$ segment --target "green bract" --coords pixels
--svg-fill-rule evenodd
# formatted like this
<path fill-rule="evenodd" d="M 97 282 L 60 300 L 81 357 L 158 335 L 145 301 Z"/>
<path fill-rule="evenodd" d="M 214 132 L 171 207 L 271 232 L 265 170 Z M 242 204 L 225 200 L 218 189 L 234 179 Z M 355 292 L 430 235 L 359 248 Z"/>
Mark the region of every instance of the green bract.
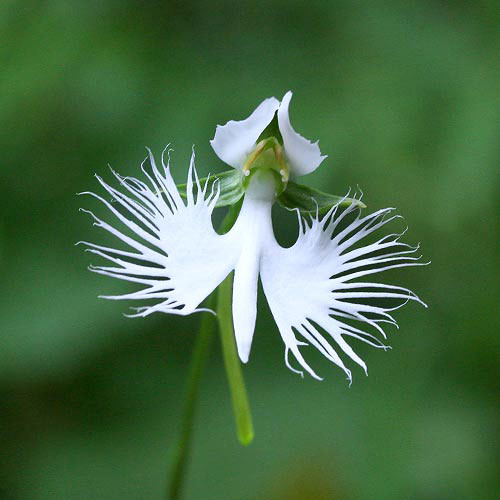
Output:
<path fill-rule="evenodd" d="M 245 192 L 242 183 L 242 172 L 235 169 L 231 169 L 222 173 L 210 175 L 210 177 L 201 179 L 200 182 L 203 186 L 208 181 L 212 183 L 218 180 L 220 187 L 220 195 L 216 204 L 217 207 L 231 206 L 235 204 L 241 199 Z M 186 198 L 186 194 L 187 184 L 178 184 L 177 188 L 180 194 L 184 198 Z"/>
<path fill-rule="evenodd" d="M 298 209 L 303 213 L 316 213 L 317 211 L 321 214 L 326 212 L 341 201 L 340 205 L 346 207 L 354 204 L 361 208 L 366 208 L 366 205 L 359 200 L 342 196 L 338 196 L 325 193 L 316 189 L 289 181 L 286 189 L 277 199 L 281 206 L 287 209 Z"/>
<path fill-rule="evenodd" d="M 302 213 L 314 213 L 317 211 L 321 214 L 325 212 L 341 201 L 341 206 L 349 206 L 353 203 L 362 209 L 367 206 L 359 200 L 342 196 L 332 195 L 313 188 L 296 183 L 292 181 L 288 181 L 286 189 L 278 196 L 277 200 L 281 206 L 289 210 L 298 209 Z M 199 181 L 203 184 L 208 181 L 212 183 L 217 180 L 220 184 L 220 195 L 215 207 L 231 206 L 235 204 L 242 198 L 245 193 L 243 184 L 246 179 L 239 170 L 233 169 L 219 174 L 210 175 L 210 178 L 204 178 Z M 186 184 L 179 184 L 177 187 L 182 197 L 186 199 Z"/>

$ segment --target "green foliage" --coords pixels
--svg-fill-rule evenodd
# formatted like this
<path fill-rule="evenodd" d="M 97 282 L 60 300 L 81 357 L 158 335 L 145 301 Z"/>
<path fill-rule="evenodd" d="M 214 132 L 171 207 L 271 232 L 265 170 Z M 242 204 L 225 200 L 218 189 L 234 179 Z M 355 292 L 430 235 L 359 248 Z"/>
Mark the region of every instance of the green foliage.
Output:
<path fill-rule="evenodd" d="M 236 169 L 232 169 L 224 172 L 200 179 L 200 183 L 202 187 L 208 182 L 214 185 L 215 190 L 220 189 L 220 194 L 215 207 L 222 207 L 235 205 L 240 200 L 244 194 L 241 171 Z M 182 197 L 186 198 L 186 184 L 178 184 L 177 187 Z"/>
<path fill-rule="evenodd" d="M 276 113 L 272 120 L 269 124 L 263 131 L 257 139 L 256 143 L 258 143 L 262 140 L 272 137 L 276 138 L 279 144 L 283 145 L 283 138 L 282 138 Z"/>
<path fill-rule="evenodd" d="M 317 189 L 289 181 L 286 190 L 277 198 L 280 205 L 287 209 L 292 210 L 298 208 L 303 214 L 312 214 L 317 212 L 323 215 L 335 205 L 339 203 L 342 208 L 348 206 L 354 203 L 361 209 L 366 208 L 366 205 L 357 199 L 333 195 L 325 193 Z"/>

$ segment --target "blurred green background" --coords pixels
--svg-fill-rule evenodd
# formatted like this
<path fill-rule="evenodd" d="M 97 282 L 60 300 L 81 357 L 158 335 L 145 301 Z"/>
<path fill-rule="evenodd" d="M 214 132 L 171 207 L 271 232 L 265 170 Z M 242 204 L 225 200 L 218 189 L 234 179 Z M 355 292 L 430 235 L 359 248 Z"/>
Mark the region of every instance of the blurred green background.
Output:
<path fill-rule="evenodd" d="M 256 428 L 255 442 L 245 450 L 237 443 L 219 345 L 215 343 L 203 383 L 185 499 L 221 500 L 422 499 L 491 499 L 496 497 L 496 407 L 498 335 L 498 169 L 498 4 L 493 1 L 318 1 L 286 0 L 239 2 L 224 1 L 4 0 L 0 3 L 0 133 L 2 208 L 0 222 L 0 408 L 0 499 L 5 500 L 161 499 L 164 492 L 167 466 L 178 427 L 183 386 L 199 319 L 157 315 L 141 321 L 123 318 L 127 304 L 97 300 L 97 294 L 130 290 L 129 284 L 91 274 L 85 269 L 92 257 L 73 245 L 78 240 L 102 241 L 102 236 L 78 210 L 81 205 L 107 215 L 95 200 L 76 198 L 75 192 L 96 188 L 95 171 L 109 180 L 108 162 L 122 174 L 136 175 L 147 145 L 159 153 L 168 142 L 173 145 L 174 176 L 184 182 L 192 143 L 196 146 L 198 169 L 204 174 L 225 169 L 208 145 L 217 124 L 246 117 L 263 98 L 294 90 L 291 117 L 297 130 L 320 143 L 329 160 L 305 182 L 340 195 L 359 184 L 370 210 L 395 205 L 409 226 L 407 242 L 419 242 L 432 266 L 394 272 L 392 279 L 416 291 L 430 306 L 428 311 L 412 303 L 397 314 L 401 329 L 389 332 L 393 350 L 386 353 L 362 345 L 356 346 L 369 365 L 370 377 L 354 367 L 351 389 L 341 371 L 310 350 L 309 360 L 326 381 L 302 379 L 286 369 L 283 360 L 283 344 L 262 299 L 250 363 L 244 367 Z M 292 240 L 297 231 L 294 219 L 276 213 L 281 238 Z"/>

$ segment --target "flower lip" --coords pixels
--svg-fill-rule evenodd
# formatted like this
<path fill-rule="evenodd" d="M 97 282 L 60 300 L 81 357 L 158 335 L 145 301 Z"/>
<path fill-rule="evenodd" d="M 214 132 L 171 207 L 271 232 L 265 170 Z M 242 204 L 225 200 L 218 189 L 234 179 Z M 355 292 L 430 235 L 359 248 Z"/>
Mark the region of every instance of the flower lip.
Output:
<path fill-rule="evenodd" d="M 304 175 L 314 171 L 327 156 L 321 154 L 318 143 L 313 143 L 303 137 L 294 130 L 289 120 L 289 104 L 293 93 L 289 90 L 280 102 L 274 97 L 266 99 L 260 104 L 248 118 L 240 121 L 231 120 L 222 126 L 217 126 L 214 138 L 210 142 L 212 147 L 221 160 L 233 167 L 245 170 L 246 163 L 261 152 L 257 151 L 262 142 L 256 143 L 260 139 L 264 140 L 268 137 L 261 137 L 266 128 L 270 128 L 276 117 L 280 136 L 275 138 L 278 143 L 282 142 L 283 148 L 281 153 L 286 167 L 278 170 L 284 170 L 284 181 L 288 180 L 288 175 L 295 176 Z"/>
<path fill-rule="evenodd" d="M 244 363 L 248 360 L 255 326 L 258 282 L 259 277 L 272 314 L 285 345 L 285 360 L 289 368 L 301 374 L 303 369 L 316 379 L 320 378 L 304 358 L 301 347 L 308 344 L 317 348 L 327 359 L 341 368 L 350 380 L 351 372 L 342 358 L 349 358 L 366 372 L 366 365 L 349 344 L 348 339 L 359 340 L 383 350 L 388 348 L 378 337 L 386 338 L 382 324 L 398 325 L 391 313 L 411 301 L 423 304 L 416 294 L 400 286 L 374 282 L 366 278 L 372 274 L 402 267 L 424 265 L 414 253 L 419 249 L 399 241 L 403 234 L 391 233 L 371 242 L 364 239 L 394 219 L 390 207 L 362 217 L 354 202 L 341 212 L 342 199 L 321 218 L 318 213 L 307 220 L 298 214 L 299 235 L 293 246 L 283 249 L 274 238 L 271 214 L 274 192 L 268 177 L 274 171 L 262 168 L 254 171 L 255 180 L 249 187 L 239 215 L 233 227 L 223 235 L 217 234 L 212 225 L 212 213 L 220 193 L 215 184 L 200 183 L 192 156 L 186 185 L 187 195 L 184 201 L 171 175 L 168 163 L 158 168 L 150 152 L 151 169 L 143 171 L 150 184 L 113 173 L 121 189 L 113 187 L 98 176 L 99 185 L 117 202 L 113 204 L 102 196 L 89 193 L 103 204 L 115 218 L 119 228 L 91 214 L 97 226 L 115 236 L 126 248 L 114 248 L 85 242 L 88 251 L 108 261 L 109 265 L 91 266 L 90 271 L 141 285 L 139 290 L 121 295 L 103 296 L 110 299 L 155 302 L 136 308 L 133 316 L 147 316 L 156 312 L 185 315 L 205 310 L 200 304 L 234 269 L 233 296 L 233 318 L 238 351 Z M 293 368 L 288 358 L 291 353 L 300 367 Z M 352 222 L 344 218 L 350 214 L 356 215 Z"/>

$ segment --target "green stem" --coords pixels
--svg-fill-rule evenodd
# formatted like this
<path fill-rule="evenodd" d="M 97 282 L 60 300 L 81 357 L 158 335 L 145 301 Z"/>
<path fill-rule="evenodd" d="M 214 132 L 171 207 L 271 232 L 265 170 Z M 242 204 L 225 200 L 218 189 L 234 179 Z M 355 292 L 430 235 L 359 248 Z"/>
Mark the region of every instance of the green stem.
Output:
<path fill-rule="evenodd" d="M 170 500 L 176 500 L 180 498 L 181 490 L 186 471 L 191 445 L 194 413 L 203 369 L 209 354 L 215 328 L 215 317 L 211 314 L 203 314 L 201 320 L 200 329 L 193 352 L 188 377 L 185 394 L 185 399 L 181 423 L 181 430 L 179 439 L 175 449 L 167 497 Z M 215 300 L 215 293 L 208 298 L 207 307 L 213 307 Z"/>
<path fill-rule="evenodd" d="M 254 435 L 252 419 L 248 399 L 236 346 L 233 327 L 231 308 L 232 286 L 232 276 L 230 275 L 219 285 L 217 296 L 217 316 L 221 338 L 224 362 L 228 379 L 231 395 L 233 410 L 235 416 L 238 438 L 241 443 L 246 446 L 252 442 Z"/>

